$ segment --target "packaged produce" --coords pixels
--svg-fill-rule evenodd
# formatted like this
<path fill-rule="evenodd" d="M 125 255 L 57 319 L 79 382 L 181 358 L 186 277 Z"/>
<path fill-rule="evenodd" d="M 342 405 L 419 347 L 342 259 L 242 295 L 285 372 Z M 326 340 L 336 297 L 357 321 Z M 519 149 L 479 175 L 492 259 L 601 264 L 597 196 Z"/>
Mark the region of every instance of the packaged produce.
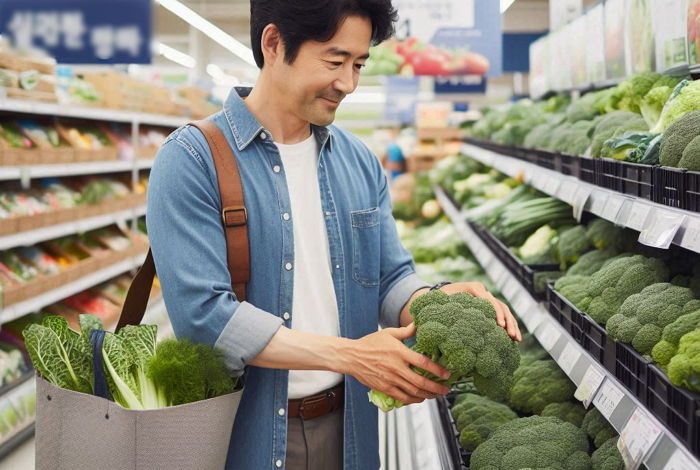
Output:
<path fill-rule="evenodd" d="M 17 278 L 24 282 L 30 281 L 39 275 L 39 270 L 25 261 L 13 250 L 0 252 L 0 261 L 15 274 Z"/>
<path fill-rule="evenodd" d="M 26 260 L 39 270 L 42 273 L 48 275 L 55 274 L 60 272 L 60 264 L 55 258 L 46 252 L 35 246 L 30 246 L 28 247 L 21 247 L 17 249 L 18 254 L 25 260 Z"/>

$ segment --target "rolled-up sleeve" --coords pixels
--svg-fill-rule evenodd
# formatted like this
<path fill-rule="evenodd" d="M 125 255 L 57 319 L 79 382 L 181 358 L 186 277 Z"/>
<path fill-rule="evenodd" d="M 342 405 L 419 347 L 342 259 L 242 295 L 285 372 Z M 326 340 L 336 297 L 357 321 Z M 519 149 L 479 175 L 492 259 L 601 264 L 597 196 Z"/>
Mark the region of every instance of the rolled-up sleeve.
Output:
<path fill-rule="evenodd" d="M 211 155 L 203 159 L 201 146 L 194 137 L 194 132 L 187 128 L 176 132 L 163 146 L 158 154 L 149 179 L 147 211 L 147 224 L 150 242 L 167 310 L 176 335 L 221 348 L 230 370 L 240 373 L 246 365 L 262 351 L 283 323 L 282 319 L 247 302 L 239 302 L 231 288 L 231 277 L 228 270 L 225 233 L 221 221 L 220 202 L 215 172 L 211 166 Z"/>
<path fill-rule="evenodd" d="M 380 311 L 379 319 L 381 327 L 397 327 L 400 323 L 400 313 L 413 294 L 418 290 L 429 286 L 417 276 L 411 253 L 402 246 L 392 213 L 392 209 L 387 179 L 379 164 L 377 164 L 378 169 L 379 199 L 381 234 L 381 254 Z"/>

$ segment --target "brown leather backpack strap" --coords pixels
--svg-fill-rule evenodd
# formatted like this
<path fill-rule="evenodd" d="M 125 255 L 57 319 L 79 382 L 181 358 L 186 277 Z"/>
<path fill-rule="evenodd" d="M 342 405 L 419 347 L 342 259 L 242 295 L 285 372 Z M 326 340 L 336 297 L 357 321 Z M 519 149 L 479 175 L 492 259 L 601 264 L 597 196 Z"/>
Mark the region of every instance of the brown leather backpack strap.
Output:
<path fill-rule="evenodd" d="M 150 248 L 143 264 L 137 273 L 130 286 L 123 306 L 117 326 L 115 331 L 119 331 L 123 326 L 130 325 L 139 325 L 141 322 L 145 313 L 153 282 L 156 272 L 155 265 Z"/>
<path fill-rule="evenodd" d="M 227 241 L 227 259 L 232 281 L 232 288 L 238 300 L 242 302 L 246 299 L 246 287 L 250 278 L 250 262 L 247 217 L 242 183 L 236 159 L 231 147 L 224 135 L 214 121 L 204 120 L 189 123 L 202 132 L 207 140 L 211 151 L 216 170 L 221 201 L 222 213 L 222 219 Z"/>

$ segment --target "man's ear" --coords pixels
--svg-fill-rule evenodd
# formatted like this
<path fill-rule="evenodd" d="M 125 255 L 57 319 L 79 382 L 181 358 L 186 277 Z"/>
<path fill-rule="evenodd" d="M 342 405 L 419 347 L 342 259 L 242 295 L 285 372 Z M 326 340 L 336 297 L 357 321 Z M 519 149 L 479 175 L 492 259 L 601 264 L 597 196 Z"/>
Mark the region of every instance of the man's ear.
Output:
<path fill-rule="evenodd" d="M 261 36 L 261 48 L 264 58 L 265 65 L 272 65 L 277 61 L 284 60 L 284 46 L 281 35 L 278 28 L 275 24 L 269 24 L 264 29 Z"/>

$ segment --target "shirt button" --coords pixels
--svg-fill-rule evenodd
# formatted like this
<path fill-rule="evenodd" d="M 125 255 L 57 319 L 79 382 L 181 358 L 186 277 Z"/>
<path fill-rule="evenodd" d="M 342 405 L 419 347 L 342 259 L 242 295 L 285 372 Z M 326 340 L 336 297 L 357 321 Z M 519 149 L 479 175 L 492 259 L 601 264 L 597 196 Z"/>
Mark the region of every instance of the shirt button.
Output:
<path fill-rule="evenodd" d="M 260 137 L 263 141 L 264 140 L 267 138 L 267 134 L 265 132 L 261 132 Z"/>
<path fill-rule="evenodd" d="M 285 268 L 285 269 L 289 271 L 292 270 L 293 267 L 291 263 L 286 263 Z"/>
<path fill-rule="evenodd" d="M 275 466 L 279 468 L 281 468 L 283 463 L 281 460 L 277 460 L 275 463 Z"/>
<path fill-rule="evenodd" d="M 340 269 L 340 265 L 336 265 L 336 267 L 335 265 L 336 269 Z"/>
<path fill-rule="evenodd" d="M 281 408 L 278 410 L 278 414 L 281 416 L 284 416 L 285 414 L 285 409 Z"/>
<path fill-rule="evenodd" d="M 290 319 L 290 315 L 289 312 L 284 312 L 283 317 L 284 320 L 288 320 Z"/>
<path fill-rule="evenodd" d="M 289 213 L 284 213 L 283 215 L 283 219 L 286 221 L 290 220 L 290 216 Z"/>
<path fill-rule="evenodd" d="M 281 170 L 280 166 L 279 165 L 275 165 L 273 168 L 273 170 L 275 173 L 279 173 Z"/>
<path fill-rule="evenodd" d="M 327 216 L 331 216 L 331 212 L 330 211 L 326 211 L 325 214 Z"/>

